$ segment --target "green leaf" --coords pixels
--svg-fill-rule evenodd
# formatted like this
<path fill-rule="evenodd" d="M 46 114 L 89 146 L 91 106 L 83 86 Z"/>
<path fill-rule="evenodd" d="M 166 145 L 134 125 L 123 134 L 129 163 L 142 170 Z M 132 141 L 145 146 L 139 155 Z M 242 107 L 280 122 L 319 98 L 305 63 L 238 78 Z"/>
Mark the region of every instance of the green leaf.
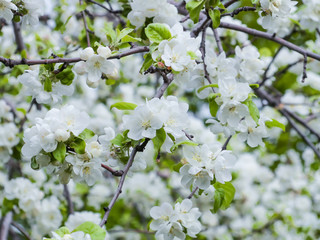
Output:
<path fill-rule="evenodd" d="M 143 40 L 140 38 L 133 37 L 129 35 L 124 36 L 121 40 L 121 43 L 132 42 L 139 42 Z"/>
<path fill-rule="evenodd" d="M 272 121 L 266 121 L 265 124 L 268 128 L 275 127 L 277 127 L 281 129 L 285 132 L 285 125 L 274 119 L 270 120 Z"/>
<path fill-rule="evenodd" d="M 94 132 L 89 129 L 86 128 L 86 129 L 82 131 L 79 135 L 79 137 L 83 139 L 84 140 L 92 138 L 95 134 Z"/>
<path fill-rule="evenodd" d="M 252 99 L 245 101 L 244 104 L 247 105 L 251 116 L 256 123 L 258 123 L 260 116 L 259 110 L 258 109 L 256 105 L 252 100 Z"/>
<path fill-rule="evenodd" d="M 4 197 L 2 204 L 1 210 L 2 216 L 4 216 L 9 212 L 13 210 L 14 206 L 18 206 L 19 200 L 17 199 L 9 200 L 5 198 Z"/>
<path fill-rule="evenodd" d="M 22 112 L 25 116 L 27 113 L 27 111 L 23 108 L 16 108 L 16 111 Z"/>
<path fill-rule="evenodd" d="M 62 237 L 66 234 L 70 234 L 70 232 L 68 228 L 66 227 L 62 227 L 55 231 L 55 233 L 56 233 L 61 237 Z"/>
<path fill-rule="evenodd" d="M 117 39 L 117 35 L 114 29 L 113 28 L 113 23 L 109 22 L 107 22 L 104 27 L 104 28 L 108 42 L 112 45 L 114 45 L 115 44 Z"/>
<path fill-rule="evenodd" d="M 56 75 L 56 77 L 60 80 L 61 84 L 66 85 L 71 85 L 73 81 L 75 76 L 71 69 L 72 69 L 72 66 L 69 66 L 61 72 Z"/>
<path fill-rule="evenodd" d="M 154 160 L 158 158 L 157 157 L 160 151 L 161 147 L 163 144 L 166 138 L 166 133 L 164 129 L 163 128 L 156 130 L 156 138 L 155 136 L 152 140 L 154 145 Z"/>
<path fill-rule="evenodd" d="M 86 144 L 84 140 L 78 137 L 74 137 L 73 141 L 70 143 L 70 147 L 74 149 L 76 153 L 80 154 L 84 154 L 85 152 L 85 150 Z"/>
<path fill-rule="evenodd" d="M 36 157 L 35 156 L 31 158 L 31 168 L 34 170 L 39 170 L 40 168 L 40 166 L 36 160 Z"/>
<path fill-rule="evenodd" d="M 144 55 L 144 59 L 145 59 L 141 68 L 139 72 L 142 74 L 144 72 L 148 70 L 151 65 L 152 65 L 153 61 L 151 54 L 152 53 L 148 53 Z"/>
<path fill-rule="evenodd" d="M 111 143 L 118 146 L 122 146 L 122 142 L 124 141 L 125 137 L 121 134 L 119 132 L 115 138 L 110 141 Z"/>
<path fill-rule="evenodd" d="M 44 91 L 49 92 L 53 91 L 52 90 L 52 82 L 51 81 L 47 76 L 44 82 Z"/>
<path fill-rule="evenodd" d="M 119 42 L 123 38 L 133 31 L 135 30 L 131 28 L 125 28 L 120 31 L 117 29 L 117 41 Z"/>
<path fill-rule="evenodd" d="M 157 23 L 150 23 L 145 29 L 146 36 L 147 36 L 149 40 L 156 43 L 160 43 L 161 41 L 166 40 L 171 38 L 171 33 L 167 26 L 163 24 Z"/>
<path fill-rule="evenodd" d="M 59 161 L 61 163 L 63 163 L 66 155 L 66 146 L 63 142 L 59 142 L 57 148 L 53 151 L 53 155 L 55 159 Z"/>
<path fill-rule="evenodd" d="M 210 9 L 209 11 L 209 15 L 212 21 L 212 26 L 214 29 L 219 27 L 220 23 L 220 16 L 221 14 L 219 10 L 217 9 Z"/>
<path fill-rule="evenodd" d="M 76 228 L 71 232 L 74 232 L 81 231 L 85 233 L 85 234 L 89 234 L 92 240 L 105 240 L 106 233 L 107 232 L 98 225 L 91 222 L 87 221 Z"/>
<path fill-rule="evenodd" d="M 173 152 L 179 147 L 177 146 L 184 145 L 196 146 L 199 144 L 191 141 L 181 141 L 181 142 L 174 144 L 170 149 L 171 152 Z"/>
<path fill-rule="evenodd" d="M 210 85 L 206 85 L 201 87 L 196 91 L 199 93 L 205 89 L 211 87 L 218 88 L 218 84 L 208 84 Z"/>
<path fill-rule="evenodd" d="M 209 96 L 208 100 L 209 102 L 209 107 L 210 113 L 212 117 L 216 117 L 216 115 L 219 109 L 219 105 L 217 104 L 215 100 L 216 96 L 212 95 L 214 96 Z"/>
<path fill-rule="evenodd" d="M 22 59 L 23 58 L 27 58 L 27 53 L 25 49 L 23 49 L 20 54 L 21 54 Z"/>
<path fill-rule="evenodd" d="M 220 208 L 223 210 L 227 209 L 230 205 L 234 197 L 235 193 L 235 189 L 233 185 L 229 182 L 224 183 L 224 184 L 217 182 L 214 185 L 215 190 L 214 201 L 215 199 L 213 211 L 215 214 Z"/>
<path fill-rule="evenodd" d="M 60 26 L 59 31 L 63 34 L 66 30 L 66 26 L 73 15 L 70 15 L 67 19 L 65 23 L 64 23 Z"/>
<path fill-rule="evenodd" d="M 113 103 L 110 107 L 110 111 L 112 108 L 116 108 L 120 110 L 134 110 L 137 106 L 136 104 L 127 102 L 119 102 L 114 104 Z"/>
<path fill-rule="evenodd" d="M 205 2 L 206 2 L 205 0 L 199 1 L 195 0 L 191 0 L 186 4 L 186 8 L 189 12 L 191 20 L 193 20 L 194 23 L 196 23 L 198 22 L 200 13 L 203 7 Z"/>
<path fill-rule="evenodd" d="M 82 4 L 77 3 L 76 6 L 76 11 L 79 12 L 83 11 L 87 8 L 87 4 L 86 3 L 82 3 Z"/>
<path fill-rule="evenodd" d="M 223 190 L 217 189 L 214 194 L 214 205 L 213 212 L 215 213 L 219 210 L 222 205 L 224 197 L 224 192 Z"/>

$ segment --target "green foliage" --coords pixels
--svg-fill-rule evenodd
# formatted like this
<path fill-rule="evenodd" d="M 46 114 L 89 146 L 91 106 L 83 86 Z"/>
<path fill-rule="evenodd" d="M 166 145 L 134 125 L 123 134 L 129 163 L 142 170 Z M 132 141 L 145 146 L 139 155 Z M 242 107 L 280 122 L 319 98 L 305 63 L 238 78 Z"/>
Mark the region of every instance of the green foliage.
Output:
<path fill-rule="evenodd" d="M 167 40 L 171 38 L 171 33 L 167 26 L 163 24 L 157 23 L 150 23 L 145 29 L 145 33 L 148 38 L 151 42 L 159 43 L 164 40 Z"/>
<path fill-rule="evenodd" d="M 185 145 L 196 146 L 199 144 L 191 141 L 185 140 L 187 141 L 182 141 L 174 144 L 170 149 L 171 152 L 173 152 L 181 145 Z"/>
<path fill-rule="evenodd" d="M 216 102 L 215 100 L 217 95 L 218 94 L 212 94 L 208 97 L 209 107 L 210 113 L 212 117 L 216 117 L 217 111 L 218 113 L 219 106 Z"/>
<path fill-rule="evenodd" d="M 98 225 L 88 221 L 82 224 L 76 228 L 71 232 L 74 232 L 81 231 L 87 234 L 89 234 L 92 240 L 105 240 L 106 233 L 107 232 Z"/>
<path fill-rule="evenodd" d="M 110 107 L 110 111 L 112 108 L 116 108 L 120 110 L 134 110 L 137 106 L 136 104 L 127 102 L 119 102 L 114 104 L 113 103 Z"/>
<path fill-rule="evenodd" d="M 154 159 L 156 159 L 164 142 L 165 142 L 166 137 L 166 133 L 164 129 L 163 128 L 156 130 L 156 138 L 155 136 L 152 140 L 154 145 Z"/>
<path fill-rule="evenodd" d="M 201 0 L 199 1 L 195 0 L 191 0 L 186 4 L 186 8 L 189 12 L 191 20 L 193 20 L 194 23 L 197 23 L 199 20 L 199 16 L 202 9 L 206 1 L 207 0 Z"/>
<path fill-rule="evenodd" d="M 70 232 L 68 228 L 66 227 L 62 227 L 55 231 L 55 233 L 56 233 L 61 237 L 62 237 L 66 234 L 70 234 Z"/>
<path fill-rule="evenodd" d="M 59 142 L 56 149 L 54 150 L 52 154 L 53 154 L 54 158 L 60 162 L 61 163 L 63 163 L 65 159 L 66 153 L 66 146 L 63 142 Z"/>
<path fill-rule="evenodd" d="M 254 121 L 258 124 L 259 118 L 260 118 L 260 114 L 259 110 L 256 105 L 252 100 L 250 97 L 249 99 L 248 99 L 243 103 L 248 107 L 249 111 L 249 112 Z"/>
<path fill-rule="evenodd" d="M 61 84 L 66 85 L 71 85 L 73 81 L 75 76 L 71 69 L 72 69 L 72 66 L 69 66 L 61 72 L 57 74 L 56 73 L 56 78 L 60 80 Z M 61 69 L 63 65 L 62 64 L 60 69 Z"/>
<path fill-rule="evenodd" d="M 74 136 L 72 139 L 70 144 L 68 145 L 72 148 L 73 148 L 76 153 L 80 154 L 84 154 L 85 152 L 85 150 L 86 144 L 84 140 L 78 137 Z"/>
<path fill-rule="evenodd" d="M 86 140 L 91 138 L 96 134 L 91 130 L 86 128 L 86 129 L 82 131 L 79 135 L 79 137 L 83 139 L 84 140 Z"/>
<path fill-rule="evenodd" d="M 211 87 L 214 88 L 218 88 L 219 87 L 218 84 L 208 84 L 210 85 L 206 85 L 201 87 L 196 91 L 199 93 L 205 89 L 210 87 L 211 89 Z"/>
<path fill-rule="evenodd" d="M 220 23 L 220 16 L 221 14 L 219 10 L 217 9 L 210 9 L 209 11 L 209 15 L 212 21 L 212 26 L 214 29 L 219 27 Z"/>
<path fill-rule="evenodd" d="M 4 216 L 9 212 L 13 210 L 14 206 L 17 206 L 19 202 L 19 200 L 17 199 L 10 200 L 6 198 L 4 198 L 2 203 L 1 212 L 2 216 Z"/>
<path fill-rule="evenodd" d="M 229 182 L 224 183 L 224 184 L 217 182 L 214 185 L 215 190 L 214 199 L 214 205 L 213 212 L 215 213 L 220 209 L 224 210 L 228 208 L 230 205 L 234 197 L 235 193 L 235 189 L 233 185 Z"/>
<path fill-rule="evenodd" d="M 270 120 L 272 121 L 267 121 L 265 122 L 266 126 L 270 128 L 273 127 L 277 127 L 283 130 L 284 132 L 285 130 L 285 125 L 274 119 Z"/>
<path fill-rule="evenodd" d="M 139 72 L 142 74 L 143 72 L 147 71 L 152 64 L 153 63 L 153 59 L 152 58 L 151 53 L 148 53 L 144 55 L 144 61 L 141 68 Z"/>

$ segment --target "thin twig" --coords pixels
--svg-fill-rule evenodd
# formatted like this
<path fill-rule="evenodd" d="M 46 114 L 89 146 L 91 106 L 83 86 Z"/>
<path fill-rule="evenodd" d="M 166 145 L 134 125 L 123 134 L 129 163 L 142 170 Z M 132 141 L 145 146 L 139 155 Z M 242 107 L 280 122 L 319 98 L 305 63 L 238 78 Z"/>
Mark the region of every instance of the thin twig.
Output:
<path fill-rule="evenodd" d="M 24 125 L 27 119 L 27 112 L 28 114 L 31 110 L 34 104 L 38 104 L 36 101 L 35 97 L 31 102 L 26 114 L 25 115 L 21 121 L 20 120 L 20 125 L 19 132 L 22 132 L 23 130 Z"/>
<path fill-rule="evenodd" d="M 191 199 L 196 192 L 199 188 L 200 187 L 196 187 L 190 194 L 187 198 L 187 199 Z"/>
<path fill-rule="evenodd" d="M 272 34 L 267 33 L 257 30 L 242 26 L 235 24 L 223 22 L 220 22 L 220 23 L 219 27 L 224 28 L 230 29 L 242 32 L 244 32 L 251 35 L 263 38 L 279 43 L 279 44 L 284 46 L 305 56 L 305 55 L 314 59 L 319 60 L 320 60 L 320 55 L 317 54 L 306 50 L 292 43 L 281 38 L 277 37 Z"/>
<path fill-rule="evenodd" d="M 232 0 L 224 4 L 225 9 L 226 8 L 233 4 L 234 3 L 238 2 L 240 0 Z"/>
<path fill-rule="evenodd" d="M 26 230 L 20 225 L 17 223 L 13 221 L 11 223 L 12 227 L 13 226 L 20 231 L 25 238 L 29 240 L 32 240 L 30 236 Z"/>
<path fill-rule="evenodd" d="M 100 225 L 101 227 L 107 223 L 108 217 L 110 213 L 110 212 L 118 198 L 122 191 L 123 184 L 127 174 L 133 163 L 135 156 L 138 151 L 143 151 L 145 147 L 150 140 L 151 139 L 147 139 L 141 144 L 139 144 L 134 147 L 131 153 L 128 161 L 123 171 L 123 175 L 121 176 L 119 184 L 115 194 L 112 199 L 108 206 L 108 207 L 105 208 L 105 213 L 102 220 L 101 219 Z"/>
<path fill-rule="evenodd" d="M 110 9 L 105 6 L 102 4 L 93 0 L 86 0 L 86 1 L 94 4 L 102 8 L 111 13 L 116 14 L 122 13 L 122 10 L 114 10 L 110 8 Z M 110 4 L 109 5 L 110 7 Z"/>
<path fill-rule="evenodd" d="M 261 87 L 264 84 L 267 79 L 267 75 L 270 68 L 273 63 L 278 55 L 281 51 L 283 48 L 282 44 L 278 49 L 276 53 L 274 55 L 272 59 L 269 63 L 263 75 L 262 80 L 259 84 Z"/>
<path fill-rule="evenodd" d="M 307 69 L 307 56 L 305 52 L 304 56 L 303 65 L 303 70 L 302 83 L 304 83 L 306 78 L 307 78 L 306 67 Z"/>
<path fill-rule="evenodd" d="M 26 59 L 16 60 L 5 58 L 0 56 L 0 60 L 4 65 L 12 68 L 16 65 L 30 65 L 28 66 L 35 65 L 43 64 L 60 63 L 73 63 L 81 61 L 84 61 L 80 58 L 59 58 L 59 57 L 51 59 L 46 59 L 30 60 Z M 149 51 L 149 47 L 145 46 L 138 46 L 140 47 L 135 47 L 123 52 L 113 56 L 112 56 L 107 59 L 119 59 L 136 53 L 147 52 Z"/>
<path fill-rule="evenodd" d="M 216 41 L 219 53 L 220 55 L 223 51 L 224 52 L 222 45 L 221 40 L 218 33 L 217 29 L 212 28 L 214 35 L 215 41 Z"/>
<path fill-rule="evenodd" d="M 112 168 L 104 164 L 101 164 L 101 168 L 102 167 L 108 171 L 114 176 L 122 176 L 124 172 L 121 170 L 120 171 L 112 169 Z"/>
<path fill-rule="evenodd" d="M 294 121 L 290 118 L 292 117 L 285 108 L 281 107 L 281 105 L 280 101 L 276 99 L 271 96 L 266 92 L 260 88 L 258 88 L 254 90 L 257 95 L 262 99 L 266 99 L 267 100 L 269 105 L 278 109 L 283 116 L 285 116 L 290 124 L 300 136 L 304 141 L 307 145 L 309 145 L 311 149 L 312 149 L 319 159 L 320 159 L 320 153 L 316 148 L 314 144 L 306 137 L 296 125 Z M 307 124 L 301 124 L 305 127 L 306 127 Z"/>
<path fill-rule="evenodd" d="M 230 13 L 227 13 L 221 14 L 221 17 L 229 16 L 233 17 L 241 12 L 248 11 L 255 11 L 256 9 L 255 7 L 245 6 L 246 7 L 241 7 L 237 9 L 236 9 Z"/>
<path fill-rule="evenodd" d="M 86 33 L 87 42 L 87 46 L 90 47 L 91 45 L 90 41 L 90 37 L 89 33 L 91 33 L 93 32 L 89 30 L 88 27 L 86 19 L 85 11 L 81 11 L 81 13 L 83 20 L 84 25 Z M 82 5 L 82 0 L 79 0 L 80 5 Z"/>
<path fill-rule="evenodd" d="M 7 240 L 8 238 L 8 234 L 10 227 L 10 225 L 12 221 L 13 214 L 11 211 L 7 213 L 3 218 L 1 222 L 0 235 L 0 240 Z"/>
<path fill-rule="evenodd" d="M 25 48 L 24 42 L 23 39 L 21 32 L 21 24 L 16 22 L 13 19 L 12 21 L 14 32 L 14 34 L 17 46 L 17 51 L 20 52 L 24 50 Z"/>
<path fill-rule="evenodd" d="M 74 213 L 74 208 L 70 193 L 67 185 L 65 184 L 63 185 L 64 189 L 63 194 L 67 201 L 68 211 L 68 215 L 70 215 Z"/>
<path fill-rule="evenodd" d="M 134 232 L 142 234 L 154 234 L 157 232 L 151 232 L 147 230 L 133 229 L 111 229 L 107 231 L 109 232 L 108 233 L 126 232 Z"/>
<path fill-rule="evenodd" d="M 227 139 L 222 147 L 222 150 L 226 150 L 228 144 L 232 137 L 232 135 L 230 135 Z"/>

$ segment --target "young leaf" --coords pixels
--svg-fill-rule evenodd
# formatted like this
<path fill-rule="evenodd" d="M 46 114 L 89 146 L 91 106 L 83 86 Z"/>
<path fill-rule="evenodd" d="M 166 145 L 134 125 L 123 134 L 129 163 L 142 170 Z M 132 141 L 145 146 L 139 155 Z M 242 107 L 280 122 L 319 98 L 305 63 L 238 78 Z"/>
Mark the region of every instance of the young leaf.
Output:
<path fill-rule="evenodd" d="M 59 142 L 57 148 L 53 151 L 53 155 L 55 159 L 59 161 L 61 163 L 63 163 L 66 155 L 66 146 L 63 142 Z"/>
<path fill-rule="evenodd" d="M 62 227 L 55 231 L 55 233 L 56 233 L 61 237 L 62 237 L 66 234 L 70 234 L 70 232 L 68 228 L 66 227 Z"/>
<path fill-rule="evenodd" d="M 117 40 L 118 42 L 123 38 L 133 31 L 135 29 L 129 28 L 126 28 L 122 29 L 119 33 L 117 30 Z"/>
<path fill-rule="evenodd" d="M 56 75 L 56 77 L 60 80 L 61 84 L 66 85 L 71 85 L 75 76 L 71 69 L 73 68 L 70 66 L 69 66 L 61 72 Z"/>
<path fill-rule="evenodd" d="M 229 182 L 227 182 L 224 184 L 217 182 L 214 185 L 215 190 L 215 194 L 214 199 L 215 197 L 214 210 L 212 211 L 216 212 L 216 211 L 221 208 L 223 210 L 227 209 L 230 205 L 234 197 L 235 193 L 235 189 L 233 185 Z M 216 197 L 218 202 L 216 204 Z"/>
<path fill-rule="evenodd" d="M 248 106 L 249 112 L 251 116 L 256 123 L 258 123 L 260 116 L 259 110 L 258 109 L 256 105 L 252 100 L 252 99 L 248 100 L 243 103 Z"/>
<path fill-rule="evenodd" d="M 285 125 L 274 119 L 270 120 L 272 121 L 266 121 L 265 124 L 268 128 L 275 127 L 277 127 L 281 129 L 285 132 Z"/>
<path fill-rule="evenodd" d="M 133 103 L 123 102 L 120 102 L 113 104 L 110 106 L 110 111 L 112 108 L 116 108 L 120 110 L 134 110 L 137 106 L 137 105 Z"/>
<path fill-rule="evenodd" d="M 195 0 L 191 0 L 186 4 L 186 8 L 189 12 L 191 20 L 193 20 L 194 23 L 196 23 L 198 22 L 200 13 L 206 1 L 204 0 L 199 1 Z"/>
<path fill-rule="evenodd" d="M 92 138 L 95 134 L 94 132 L 89 129 L 85 128 L 87 129 L 83 130 L 84 131 L 80 133 L 79 136 L 81 138 L 84 140 Z"/>
<path fill-rule="evenodd" d="M 122 134 L 119 133 L 115 138 L 110 141 L 111 143 L 118 146 L 122 146 L 124 144 L 122 144 L 125 138 Z"/>
<path fill-rule="evenodd" d="M 201 87 L 196 91 L 199 93 L 205 89 L 211 87 L 218 88 L 218 84 L 208 84 L 210 85 L 206 85 Z"/>
<path fill-rule="evenodd" d="M 216 102 L 215 100 L 216 96 L 213 96 L 208 98 L 209 103 L 209 107 L 210 113 L 212 117 L 215 117 L 218 111 L 219 107 L 219 106 Z"/>
<path fill-rule="evenodd" d="M 49 92 L 53 91 L 52 90 L 52 82 L 51 81 L 47 76 L 44 82 L 44 91 Z"/>
<path fill-rule="evenodd" d="M 178 147 L 179 146 L 184 144 L 185 145 L 196 146 L 199 144 L 191 141 L 181 141 L 181 142 L 174 144 L 170 149 L 171 152 L 174 152 Z"/>
<path fill-rule="evenodd" d="M 141 68 L 139 72 L 142 74 L 144 72 L 148 70 L 151 65 L 152 65 L 153 61 L 151 54 L 152 53 L 148 53 L 144 55 L 144 59 L 145 59 Z"/>
<path fill-rule="evenodd" d="M 216 189 L 215 193 L 214 194 L 214 204 L 213 213 L 215 213 L 219 210 L 223 203 L 224 197 L 224 191 L 220 189 Z"/>
<path fill-rule="evenodd" d="M 212 26 L 214 29 L 219 27 L 220 23 L 220 15 L 221 15 L 219 10 L 217 9 L 210 9 L 209 11 L 209 15 L 212 21 Z"/>
<path fill-rule="evenodd" d="M 89 234 L 92 240 L 105 240 L 106 234 L 106 230 L 102 229 L 99 225 L 95 224 L 92 222 L 87 221 L 76 228 L 71 232 L 74 232 L 81 231 L 85 233 L 85 234 Z"/>
<path fill-rule="evenodd" d="M 160 43 L 161 41 L 166 40 L 171 38 L 171 33 L 169 29 L 168 29 L 166 25 L 158 23 L 150 23 L 145 29 L 146 36 L 147 36 L 149 40 L 156 43 Z"/>
<path fill-rule="evenodd" d="M 84 154 L 85 152 L 85 150 L 86 144 L 84 140 L 78 137 L 74 137 L 73 141 L 70 143 L 70 147 L 74 149 L 76 153 L 80 154 Z"/>
<path fill-rule="evenodd" d="M 154 145 L 154 161 L 157 158 L 158 154 L 160 151 L 161 147 L 163 144 L 166 138 L 166 133 L 164 129 L 163 128 L 156 130 L 156 138 L 155 136 L 152 140 Z"/>

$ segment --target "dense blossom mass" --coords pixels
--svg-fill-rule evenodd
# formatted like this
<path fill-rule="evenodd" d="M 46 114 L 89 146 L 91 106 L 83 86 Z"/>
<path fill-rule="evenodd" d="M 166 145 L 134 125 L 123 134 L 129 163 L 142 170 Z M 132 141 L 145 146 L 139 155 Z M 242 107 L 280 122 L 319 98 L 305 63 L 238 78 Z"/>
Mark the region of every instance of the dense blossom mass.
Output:
<path fill-rule="evenodd" d="M 153 1 L 133 0 L 79 0 L 0 0 L 0 191 L 0 239 L 86 240 L 151 239 L 163 240 L 208 239 L 319 239 L 320 209 L 320 163 L 320 134 L 319 130 L 320 94 L 320 2 L 316 0 L 251 0 L 246 1 L 210 0 L 157 0 Z"/>

